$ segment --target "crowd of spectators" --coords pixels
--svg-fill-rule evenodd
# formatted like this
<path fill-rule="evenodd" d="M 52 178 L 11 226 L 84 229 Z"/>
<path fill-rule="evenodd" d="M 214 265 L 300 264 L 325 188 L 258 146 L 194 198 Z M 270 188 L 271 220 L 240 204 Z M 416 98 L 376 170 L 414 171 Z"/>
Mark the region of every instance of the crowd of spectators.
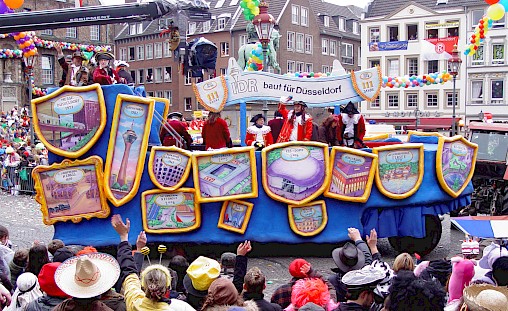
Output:
<path fill-rule="evenodd" d="M 363 240 L 357 228 L 348 228 L 350 241 L 332 251 L 331 257 L 336 265 L 331 276 L 326 277 L 314 269 L 311 263 L 299 257 L 290 263 L 288 270 L 292 278 L 278 288 L 269 296 L 265 296 L 266 277 L 259 267 L 248 267 L 248 253 L 253 249 L 249 240 L 239 244 L 236 253 L 225 253 L 218 259 L 200 256 L 192 260 L 181 255 L 173 255 L 167 267 L 160 264 L 144 265 L 147 239 L 143 231 L 139 233 L 134 250 L 129 242 L 130 222 L 115 214 L 111 219 L 112 226 L 119 236 L 116 258 L 106 253 L 101 253 L 91 246 L 65 245 L 61 240 L 52 240 L 47 246 L 37 242 L 29 249 L 12 250 L 8 229 L 0 225 L 0 303 L 2 310 L 107 310 L 258 311 L 345 311 L 350 310 L 369 311 L 374 310 L 397 311 L 415 310 L 420 311 L 499 311 L 506 310 L 508 303 L 508 251 L 505 246 L 493 243 L 484 249 L 482 259 L 476 260 L 461 256 L 433 261 L 416 261 L 410 254 L 401 253 L 391 266 L 383 260 L 377 248 L 377 234 L 374 229 Z"/>

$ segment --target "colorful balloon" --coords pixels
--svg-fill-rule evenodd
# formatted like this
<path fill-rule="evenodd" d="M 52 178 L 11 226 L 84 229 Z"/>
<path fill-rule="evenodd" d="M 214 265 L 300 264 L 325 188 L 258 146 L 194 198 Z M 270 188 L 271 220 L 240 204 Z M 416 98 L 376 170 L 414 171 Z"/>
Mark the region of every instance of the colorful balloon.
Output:
<path fill-rule="evenodd" d="M 17 9 L 21 7 L 23 5 L 24 1 L 25 0 L 4 0 L 5 5 L 11 9 Z"/>
<path fill-rule="evenodd" d="M 499 2 L 499 0 L 485 0 L 486 3 L 490 5 L 494 4 Z"/>
<path fill-rule="evenodd" d="M 487 9 L 487 13 L 486 15 L 490 18 L 495 21 L 499 20 L 504 17 L 505 11 L 505 7 L 501 4 L 497 3 L 492 5 Z"/>

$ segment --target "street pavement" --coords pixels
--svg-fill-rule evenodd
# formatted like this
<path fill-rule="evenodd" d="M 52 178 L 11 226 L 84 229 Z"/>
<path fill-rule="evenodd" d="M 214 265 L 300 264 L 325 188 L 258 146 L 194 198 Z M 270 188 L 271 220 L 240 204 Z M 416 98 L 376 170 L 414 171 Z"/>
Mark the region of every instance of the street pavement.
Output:
<path fill-rule="evenodd" d="M 287 282 L 290 278 L 288 267 L 291 261 L 299 257 L 306 259 L 318 271 L 325 276 L 332 274 L 331 269 L 336 266 L 331 258 L 331 251 L 340 245 L 322 244 L 315 244 L 309 243 L 301 245 L 262 244 L 253 242 L 253 250 L 249 256 L 249 267 L 258 266 L 265 274 L 267 281 L 266 295 L 271 295 L 274 289 Z M 0 224 L 8 228 L 14 249 L 29 248 L 34 241 L 41 241 L 47 244 L 53 237 L 53 227 L 44 225 L 42 221 L 42 216 L 39 205 L 32 196 L 21 195 L 15 196 L 6 193 L 0 195 L 0 204 L 2 211 L 0 219 Z M 450 257 L 460 253 L 460 245 L 463 234 L 456 230 L 450 229 L 450 222 L 447 214 L 442 222 L 443 228 L 442 236 L 438 247 L 423 259 L 429 260 Z M 237 245 L 202 245 L 189 247 L 184 245 L 183 249 L 191 257 L 199 255 L 218 256 L 225 251 L 235 252 Z M 386 239 L 379 239 L 378 244 L 379 250 L 385 260 L 391 264 L 398 254 L 393 250 Z M 151 263 L 159 262 L 159 254 L 155 253 L 151 256 Z M 163 264 L 167 264 L 169 260 L 169 251 L 163 260 Z M 156 246 L 152 250 L 155 252 Z"/>

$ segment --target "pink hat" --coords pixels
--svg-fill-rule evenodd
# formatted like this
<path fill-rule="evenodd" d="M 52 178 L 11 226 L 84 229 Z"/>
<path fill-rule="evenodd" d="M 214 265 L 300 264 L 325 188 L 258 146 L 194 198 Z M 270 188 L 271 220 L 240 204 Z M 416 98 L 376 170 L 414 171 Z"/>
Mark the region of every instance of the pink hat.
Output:
<path fill-rule="evenodd" d="M 472 279 L 475 273 L 474 269 L 474 265 L 472 261 L 458 257 L 453 257 L 451 260 L 453 264 L 451 277 L 450 277 L 448 289 L 449 293 L 449 297 L 448 302 L 452 302 L 453 300 L 457 300 L 462 297 L 464 288 L 468 286 Z"/>

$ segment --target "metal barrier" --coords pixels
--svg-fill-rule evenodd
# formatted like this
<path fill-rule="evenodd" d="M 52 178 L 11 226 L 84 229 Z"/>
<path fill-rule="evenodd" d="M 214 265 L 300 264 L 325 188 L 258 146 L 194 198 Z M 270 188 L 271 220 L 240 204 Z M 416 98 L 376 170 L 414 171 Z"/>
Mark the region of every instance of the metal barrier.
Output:
<path fill-rule="evenodd" d="M 1 189 L 14 195 L 23 194 L 35 194 L 34 185 L 34 181 L 32 177 L 32 172 L 35 167 L 23 167 L 19 166 L 17 167 L 10 167 L 2 168 L 2 172 L 0 180 L 0 187 Z"/>

